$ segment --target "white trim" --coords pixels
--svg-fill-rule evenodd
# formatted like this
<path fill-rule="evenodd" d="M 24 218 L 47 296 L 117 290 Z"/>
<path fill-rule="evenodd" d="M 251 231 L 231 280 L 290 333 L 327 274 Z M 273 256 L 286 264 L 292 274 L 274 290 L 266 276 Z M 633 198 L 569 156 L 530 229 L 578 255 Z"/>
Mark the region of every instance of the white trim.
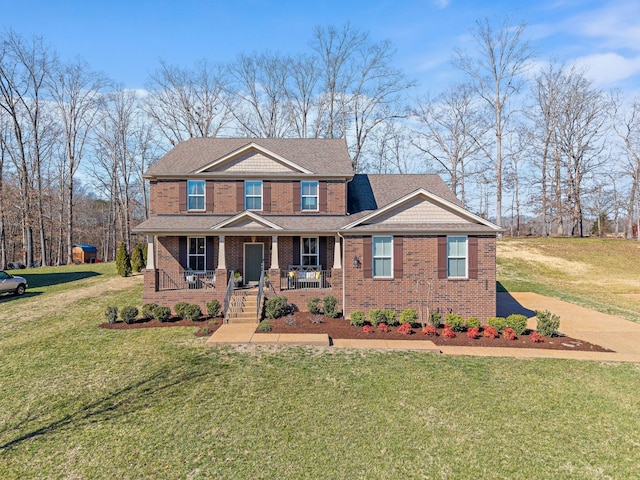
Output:
<path fill-rule="evenodd" d="M 300 210 L 304 212 L 319 212 L 319 204 L 320 182 L 317 180 L 300 180 Z M 316 202 L 316 209 L 305 209 L 303 200 L 305 197 L 310 198 L 314 195 L 303 195 L 303 183 L 316 183 L 316 192 L 315 196 Z"/>
<path fill-rule="evenodd" d="M 279 269 L 278 244 L 278 236 L 276 235 L 272 235 L 271 252 L 271 262 L 270 269 Z"/>
<path fill-rule="evenodd" d="M 303 173 L 310 174 L 314 173 L 289 160 L 253 142 L 251 142 L 246 145 L 235 150 L 229 153 L 196 171 L 196 173 L 202 173 L 208 170 L 226 162 L 237 156 L 242 154 L 252 149 L 254 149 L 262 153 L 267 156 L 269 156 L 291 168 Z"/>
<path fill-rule="evenodd" d="M 226 227 L 244 218 L 249 218 L 262 224 L 266 227 L 271 228 L 275 230 L 282 230 L 284 229 L 280 226 L 251 211 L 244 211 L 215 225 L 210 228 L 212 230 L 218 230 L 222 228 Z"/>
<path fill-rule="evenodd" d="M 310 257 L 314 256 L 317 257 L 317 263 L 314 265 L 318 266 L 318 265 L 322 267 L 319 262 L 320 260 L 320 242 L 318 236 L 300 236 L 300 265 L 305 265 L 303 262 L 303 255 Z M 316 243 L 316 254 L 304 254 L 303 250 L 304 246 L 303 239 L 315 239 Z M 326 264 L 324 267 L 327 268 Z"/>
<path fill-rule="evenodd" d="M 188 179 L 187 182 L 187 186 L 186 191 L 187 197 L 186 201 L 187 205 L 187 211 L 194 212 L 202 212 L 206 211 L 206 181 L 203 179 Z M 189 184 L 194 182 L 202 183 L 203 187 L 203 194 L 189 194 Z M 190 197 L 198 198 L 202 197 L 203 201 L 203 208 L 190 208 L 189 201 Z"/>
<path fill-rule="evenodd" d="M 469 279 L 469 264 L 468 266 L 469 258 L 469 250 L 468 235 L 447 235 L 446 255 L 447 267 L 447 278 L 454 279 Z M 460 256 L 449 256 L 449 238 L 465 238 L 465 251 L 466 249 L 465 258 L 465 276 L 454 276 L 450 274 L 449 269 L 449 258 L 460 259 Z"/>
<path fill-rule="evenodd" d="M 219 235 L 218 254 L 218 262 L 217 269 L 226 269 L 226 263 L 225 240 L 225 236 L 223 235 Z"/>
<path fill-rule="evenodd" d="M 206 272 L 207 258 L 207 241 L 206 236 L 188 236 L 187 239 L 186 253 L 187 257 L 187 264 L 184 269 L 193 272 L 202 273 Z M 190 254 L 190 243 L 191 239 L 202 239 L 203 241 L 204 254 Z M 190 257 L 203 257 L 203 270 L 191 269 L 190 266 Z"/>
<path fill-rule="evenodd" d="M 498 232 L 504 230 L 497 225 L 479 216 L 474 214 L 463 208 L 455 204 L 429 192 L 423 188 L 421 188 L 399 199 L 380 209 L 376 210 L 369 214 L 355 221 L 344 226 L 342 229 L 347 230 L 355 227 L 387 212 L 416 197 L 422 196 L 433 202 L 449 209 L 460 216 L 472 221 L 482 224 Z"/>
<path fill-rule="evenodd" d="M 246 257 L 246 246 L 249 245 L 260 245 L 261 247 L 261 268 L 263 268 L 264 256 L 264 244 L 261 242 L 244 242 L 243 245 L 243 284 L 247 284 L 246 268 L 247 264 Z"/>
<path fill-rule="evenodd" d="M 264 184 L 263 180 L 244 180 L 244 207 L 246 211 L 263 211 L 264 207 L 263 188 Z M 247 204 L 247 200 L 250 198 L 255 199 L 253 198 L 258 198 L 258 195 L 247 195 L 247 183 L 260 183 L 260 192 L 259 196 L 260 200 L 260 208 L 248 208 Z"/>
<path fill-rule="evenodd" d="M 371 252 L 372 256 L 371 260 L 372 274 L 372 278 L 387 279 L 394 279 L 394 235 L 375 235 L 371 237 Z M 375 275 L 375 258 L 376 260 L 375 251 L 375 238 L 391 238 L 391 251 L 390 260 L 391 260 L 390 275 L 389 276 L 379 275 Z M 378 258 L 390 258 L 385 256 L 384 256 Z"/>
<path fill-rule="evenodd" d="M 155 237 L 152 235 L 147 235 L 147 260 L 146 269 L 151 270 L 155 270 L 155 264 L 156 266 L 155 258 L 155 254 L 154 241 Z"/>

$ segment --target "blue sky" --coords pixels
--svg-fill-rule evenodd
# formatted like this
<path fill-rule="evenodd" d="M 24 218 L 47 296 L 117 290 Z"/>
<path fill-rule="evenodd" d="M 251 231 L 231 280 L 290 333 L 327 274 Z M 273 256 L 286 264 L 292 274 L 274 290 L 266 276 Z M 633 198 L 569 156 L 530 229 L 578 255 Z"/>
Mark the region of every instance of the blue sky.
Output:
<path fill-rule="evenodd" d="M 445 88 L 457 75 L 450 65 L 453 48 L 471 46 L 469 32 L 478 18 L 501 18 L 506 14 L 528 23 L 528 35 L 538 46 L 538 61 L 544 61 L 552 57 L 585 65 L 599 86 L 605 88 L 618 87 L 627 91 L 640 91 L 640 3 L 636 0 L 541 0 L 537 1 L 387 0 L 318 0 L 313 2 L 302 0 L 173 1 L 157 0 L 62 1 L 58 0 L 0 0 L 0 28 L 11 28 L 24 35 L 41 35 L 65 58 L 79 56 L 127 88 L 143 88 L 149 73 L 156 69 L 161 58 L 172 64 L 189 66 L 202 57 L 217 61 L 231 61 L 239 54 L 268 49 L 275 52 L 294 53 L 306 50 L 314 25 L 341 25 L 347 22 L 369 33 L 374 40 L 390 39 L 398 50 L 396 62 L 410 77 L 418 81 L 421 91 L 436 92 Z"/>

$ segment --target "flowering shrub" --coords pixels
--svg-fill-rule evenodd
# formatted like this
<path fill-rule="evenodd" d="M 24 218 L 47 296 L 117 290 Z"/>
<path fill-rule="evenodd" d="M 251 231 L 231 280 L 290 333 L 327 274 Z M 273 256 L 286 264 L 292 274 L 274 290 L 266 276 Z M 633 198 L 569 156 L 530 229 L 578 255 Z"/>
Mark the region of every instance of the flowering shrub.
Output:
<path fill-rule="evenodd" d="M 432 336 L 438 336 L 438 334 L 435 326 L 429 325 L 424 327 L 423 327 L 421 331 L 423 335 Z"/>
<path fill-rule="evenodd" d="M 489 338 L 494 339 L 498 337 L 498 330 L 494 327 L 485 327 L 483 334 L 483 336 Z"/>
<path fill-rule="evenodd" d="M 533 332 L 530 337 L 530 341 L 533 343 L 541 343 L 545 340 L 543 340 L 543 336 L 537 332 Z"/>
<path fill-rule="evenodd" d="M 479 331 L 479 327 L 472 327 L 467 330 L 467 334 L 468 338 L 475 339 L 476 339 L 481 336 L 480 335 Z"/>
<path fill-rule="evenodd" d="M 383 322 L 378 325 L 378 331 L 384 333 L 391 331 L 390 327 L 384 322 Z"/>
<path fill-rule="evenodd" d="M 409 335 L 413 333 L 412 329 L 411 324 L 404 322 L 398 329 L 398 333 L 402 334 L 403 335 Z"/>
<path fill-rule="evenodd" d="M 364 333 L 369 334 L 374 332 L 374 328 L 370 325 L 365 325 L 362 330 L 363 332 Z"/>
<path fill-rule="evenodd" d="M 445 324 L 444 327 L 442 334 L 443 337 L 448 338 L 454 338 L 456 337 L 456 333 L 452 330 L 450 325 L 449 324 Z"/>
<path fill-rule="evenodd" d="M 516 337 L 516 333 L 512 328 L 506 327 L 508 328 L 505 328 L 502 335 L 503 337 L 504 338 L 508 340 L 514 340 L 518 337 Z"/>

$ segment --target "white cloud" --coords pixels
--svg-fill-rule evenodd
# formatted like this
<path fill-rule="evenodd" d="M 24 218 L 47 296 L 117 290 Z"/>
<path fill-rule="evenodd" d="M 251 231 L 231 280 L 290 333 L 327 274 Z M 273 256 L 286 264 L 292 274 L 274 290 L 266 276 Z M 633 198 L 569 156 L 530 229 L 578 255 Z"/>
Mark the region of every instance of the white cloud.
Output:
<path fill-rule="evenodd" d="M 630 58 L 626 58 L 617 53 L 610 52 L 608 53 L 596 54 L 580 57 L 575 60 L 576 65 L 586 68 L 586 76 L 593 79 L 599 85 L 605 87 L 613 86 L 617 83 L 640 74 L 640 56 Z"/>
<path fill-rule="evenodd" d="M 450 3 L 450 0 L 433 0 L 434 5 L 438 8 L 443 9 L 448 7 Z"/>

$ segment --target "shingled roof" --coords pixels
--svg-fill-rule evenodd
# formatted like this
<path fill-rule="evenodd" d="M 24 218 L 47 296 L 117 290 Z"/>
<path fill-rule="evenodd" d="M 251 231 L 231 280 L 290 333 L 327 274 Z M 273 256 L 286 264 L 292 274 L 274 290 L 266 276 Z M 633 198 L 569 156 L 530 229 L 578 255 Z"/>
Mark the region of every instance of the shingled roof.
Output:
<path fill-rule="evenodd" d="M 145 176 L 151 178 L 158 176 L 178 176 L 191 175 L 217 160 L 253 143 L 315 174 L 337 176 L 352 177 L 352 168 L 350 159 L 344 139 L 272 139 L 250 138 L 192 138 L 177 145 L 148 169 Z"/>

